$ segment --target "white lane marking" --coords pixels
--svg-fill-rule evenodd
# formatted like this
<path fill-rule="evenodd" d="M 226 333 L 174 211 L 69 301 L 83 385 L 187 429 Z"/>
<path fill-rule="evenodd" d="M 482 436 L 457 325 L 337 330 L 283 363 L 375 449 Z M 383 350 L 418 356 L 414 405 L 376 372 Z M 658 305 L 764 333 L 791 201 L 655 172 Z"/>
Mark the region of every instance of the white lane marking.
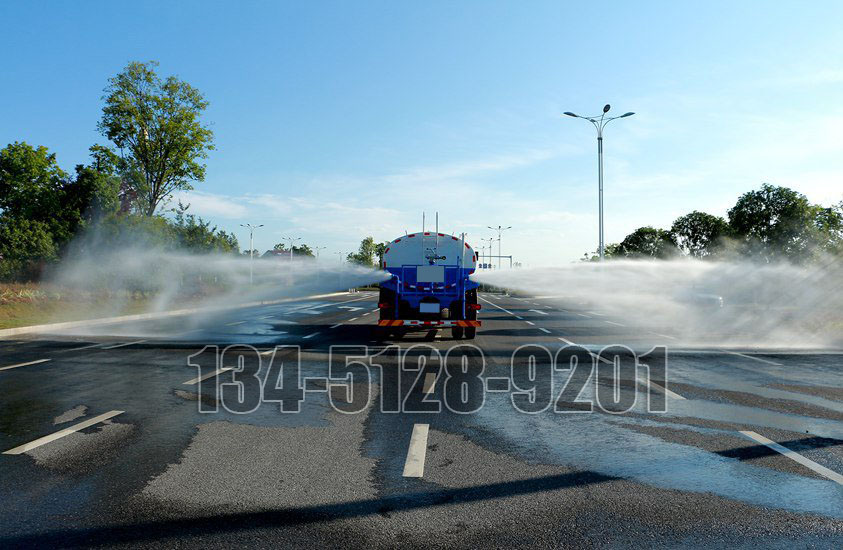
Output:
<path fill-rule="evenodd" d="M 592 311 L 588 311 L 587 313 L 598 316 L 605 316 L 605 314 L 600 313 Z"/>
<path fill-rule="evenodd" d="M 343 323 L 338 323 L 330 327 L 330 329 L 333 329 L 343 325 Z"/>
<path fill-rule="evenodd" d="M 363 314 L 361 315 L 363 316 L 367 316 L 371 314 L 373 312 L 367 312 Z"/>
<path fill-rule="evenodd" d="M 260 352 L 259 355 L 262 356 L 269 355 L 275 352 L 274 348 L 263 352 Z"/>
<path fill-rule="evenodd" d="M 359 311 L 363 309 L 362 307 L 344 306 L 339 306 L 338 309 L 345 309 L 349 311 L 347 312 L 352 312 Z"/>
<path fill-rule="evenodd" d="M 64 437 L 98 423 L 116 416 L 123 413 L 124 411 L 113 410 L 59 431 L 47 436 L 35 440 L 31 442 L 14 448 L 4 452 L 3 454 L 14 455 L 18 455 Z"/>
<path fill-rule="evenodd" d="M 587 315 L 581 313 L 577 313 L 577 315 L 588 318 L 591 316 Z"/>
<path fill-rule="evenodd" d="M 614 362 L 606 358 L 601 355 L 593 353 L 594 352 L 589 352 L 591 356 L 607 364 L 613 364 Z"/>
<path fill-rule="evenodd" d="M 67 349 L 68 350 L 62 350 L 59 352 L 63 352 L 78 351 L 98 347 L 104 345 L 101 343 L 97 343 L 95 344 L 91 344 L 79 347 Z"/>
<path fill-rule="evenodd" d="M 360 318 L 358 317 L 354 317 L 356 318 L 352 318 L 348 320 L 350 322 L 355 321 Z"/>
<path fill-rule="evenodd" d="M 496 304 L 495 304 L 488 300 L 482 297 L 480 297 L 480 299 L 496 308 L 501 310 L 507 313 L 508 314 L 515 316 L 516 315 L 512 312 Z"/>
<path fill-rule="evenodd" d="M 552 307 L 550 306 L 542 306 L 546 309 L 552 309 Z"/>
<path fill-rule="evenodd" d="M 260 317 L 260 319 L 269 319 L 275 317 L 272 315 L 268 315 Z"/>
<path fill-rule="evenodd" d="M 665 338 L 676 340 L 677 338 L 672 336 L 659 333 L 651 331 L 651 334 Z"/>
<path fill-rule="evenodd" d="M 519 320 L 523 320 L 523 317 L 516 315 L 515 314 L 515 318 Z"/>
<path fill-rule="evenodd" d="M 319 334 L 319 332 L 315 332 L 303 337 L 303 339 L 308 339 L 313 337 Z"/>
<path fill-rule="evenodd" d="M 372 309 L 371 313 L 374 313 L 379 311 L 381 309 L 377 308 L 373 310 Z"/>
<path fill-rule="evenodd" d="M 654 382 L 650 381 L 648 385 L 669 397 L 680 400 L 687 400 L 684 397 Z M 637 378 L 642 385 L 647 386 L 648 382 L 646 378 L 643 375 Z"/>
<path fill-rule="evenodd" d="M 552 332 L 547 329 L 542 327 L 539 327 L 539 330 L 543 331 L 545 333 L 549 334 Z"/>
<path fill-rule="evenodd" d="M 435 373 L 426 373 L 423 385 L 423 391 L 425 394 L 429 394 L 433 393 L 435 385 L 436 377 Z"/>
<path fill-rule="evenodd" d="M 626 325 L 619 323 L 607 320 L 606 320 L 603 322 L 610 324 L 618 326 L 625 327 Z"/>
<path fill-rule="evenodd" d="M 781 445 L 753 431 L 742 431 L 739 432 L 757 442 L 762 444 L 803 465 L 817 473 L 839 484 L 843 485 L 843 476 Z"/>
<path fill-rule="evenodd" d="M 232 322 L 225 325 L 226 326 L 234 326 L 238 325 L 243 324 L 247 321 L 244 320 L 242 321 Z"/>
<path fill-rule="evenodd" d="M 51 359 L 41 359 L 38 360 L 22 363 L 7 366 L 0 368 L 0 371 L 8 370 L 16 368 L 22 367 L 39 364 L 51 361 Z"/>
<path fill-rule="evenodd" d="M 233 367 L 224 367 L 215 371 L 190 380 L 183 383 L 183 385 L 194 385 L 209 378 L 214 377 L 222 373 L 233 369 Z"/>
<path fill-rule="evenodd" d="M 558 337 L 559 340 L 569 345 L 578 345 L 573 342 L 567 339 L 562 337 Z"/>
<path fill-rule="evenodd" d="M 403 473 L 403 477 L 423 477 L 429 428 L 429 424 L 415 424 L 413 430 L 405 462 Z"/>
<path fill-rule="evenodd" d="M 530 325 L 531 325 L 535 326 L 534 325 L 536 324 L 531 321 L 527 320 L 525 322 Z"/>
<path fill-rule="evenodd" d="M 727 351 L 726 353 L 739 356 L 757 361 L 768 364 L 776 366 L 782 366 L 782 364 L 776 362 L 761 358 L 737 352 L 731 351 Z"/>
<path fill-rule="evenodd" d="M 545 312 L 540 310 L 535 309 L 531 309 L 527 311 L 529 311 L 537 313 L 541 315 L 547 315 L 549 314 Z"/>
<path fill-rule="evenodd" d="M 142 343 L 148 341 L 145 339 L 141 340 L 139 340 L 130 342 L 122 343 L 104 347 L 100 348 L 104 350 L 109 350 L 123 347 L 130 346 L 136 344 Z"/>

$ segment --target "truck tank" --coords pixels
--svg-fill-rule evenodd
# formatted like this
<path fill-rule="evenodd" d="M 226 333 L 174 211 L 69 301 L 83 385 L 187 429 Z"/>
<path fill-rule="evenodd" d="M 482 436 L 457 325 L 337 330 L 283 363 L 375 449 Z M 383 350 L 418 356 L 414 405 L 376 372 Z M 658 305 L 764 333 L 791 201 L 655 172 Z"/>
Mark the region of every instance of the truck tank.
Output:
<path fill-rule="evenodd" d="M 478 284 L 468 279 L 477 267 L 477 254 L 462 237 L 436 232 L 420 232 L 405 235 L 392 241 L 384 253 L 381 267 L 391 275 L 390 279 L 381 283 L 379 301 L 380 318 L 376 330 L 376 337 L 385 338 L 390 336 L 401 337 L 407 330 L 432 330 L 450 328 L 453 338 L 474 338 L 481 322 L 476 319 L 480 306 L 477 295 Z"/>

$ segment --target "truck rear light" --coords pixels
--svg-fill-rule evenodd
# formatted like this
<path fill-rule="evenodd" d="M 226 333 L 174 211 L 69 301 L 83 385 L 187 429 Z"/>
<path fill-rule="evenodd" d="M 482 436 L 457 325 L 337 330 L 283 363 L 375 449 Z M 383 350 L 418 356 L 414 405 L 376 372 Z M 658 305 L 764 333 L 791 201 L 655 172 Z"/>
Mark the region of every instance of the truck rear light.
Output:
<path fill-rule="evenodd" d="M 470 310 L 480 310 L 481 308 L 481 304 L 467 304 L 466 307 Z"/>
<path fill-rule="evenodd" d="M 390 307 L 391 305 L 390 303 L 386 302 L 382 302 L 378 304 L 378 308 L 382 309 L 386 309 Z"/>

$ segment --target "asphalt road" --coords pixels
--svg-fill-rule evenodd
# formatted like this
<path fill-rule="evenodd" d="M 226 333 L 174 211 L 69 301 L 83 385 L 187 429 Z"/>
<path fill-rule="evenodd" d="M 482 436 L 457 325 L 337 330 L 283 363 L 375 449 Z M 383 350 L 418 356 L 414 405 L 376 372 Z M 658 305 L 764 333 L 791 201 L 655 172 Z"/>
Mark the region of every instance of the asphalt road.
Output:
<path fill-rule="evenodd" d="M 376 295 L 364 292 L 230 311 L 196 319 L 177 318 L 100 327 L 96 333 L 43 335 L 0 341 L 0 509 L 0 548 L 43 546 L 215 547 L 244 544 L 263 547 L 576 547 L 843 547 L 843 382 L 840 350 L 805 350 L 686 348 L 676 336 L 679 327 L 635 325 L 580 304 L 542 297 L 481 295 L 483 325 L 475 340 L 452 341 L 449 333 L 417 332 L 395 341 L 375 342 Z"/>

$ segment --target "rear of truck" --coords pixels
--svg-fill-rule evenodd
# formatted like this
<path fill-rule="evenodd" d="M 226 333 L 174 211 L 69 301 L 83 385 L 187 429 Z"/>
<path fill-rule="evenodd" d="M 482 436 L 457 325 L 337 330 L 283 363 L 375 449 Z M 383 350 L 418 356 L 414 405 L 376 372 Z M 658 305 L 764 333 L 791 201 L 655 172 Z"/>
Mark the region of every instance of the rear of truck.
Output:
<path fill-rule="evenodd" d="M 390 279 L 381 283 L 379 301 L 380 318 L 376 330 L 377 338 L 400 337 L 410 330 L 450 329 L 453 337 L 473 339 L 481 323 L 476 319 L 480 307 L 477 294 L 478 284 L 468 278 L 476 270 L 477 254 L 461 237 L 433 232 L 422 232 L 406 235 L 392 241 L 384 254 L 382 268 L 391 274 Z"/>

